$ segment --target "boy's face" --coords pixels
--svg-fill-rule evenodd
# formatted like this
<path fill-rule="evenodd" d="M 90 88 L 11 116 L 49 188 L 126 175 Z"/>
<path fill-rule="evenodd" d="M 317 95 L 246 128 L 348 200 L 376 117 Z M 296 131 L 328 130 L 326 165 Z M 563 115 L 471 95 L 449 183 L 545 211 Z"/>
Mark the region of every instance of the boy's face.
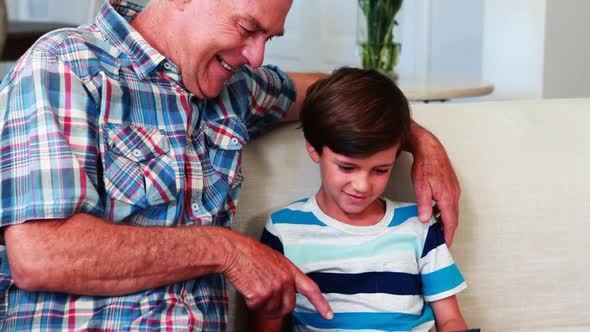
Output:
<path fill-rule="evenodd" d="M 320 206 L 324 212 L 330 216 L 343 222 L 358 225 L 365 225 L 367 221 L 372 220 L 371 216 L 382 215 L 384 208 L 378 199 L 384 191 L 388 182 L 400 145 L 396 145 L 367 157 L 355 158 L 335 153 L 327 147 L 323 147 L 321 155 L 308 143 L 306 143 L 307 150 L 313 161 L 319 164 L 321 173 L 322 185 L 317 197 Z"/>

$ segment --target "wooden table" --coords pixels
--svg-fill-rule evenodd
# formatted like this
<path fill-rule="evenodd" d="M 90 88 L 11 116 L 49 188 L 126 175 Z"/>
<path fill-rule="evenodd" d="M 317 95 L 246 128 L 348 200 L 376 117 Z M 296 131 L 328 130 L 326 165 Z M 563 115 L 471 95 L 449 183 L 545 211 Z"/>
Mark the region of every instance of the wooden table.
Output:
<path fill-rule="evenodd" d="M 434 77 L 428 78 L 407 78 L 401 77 L 397 83 L 409 101 L 420 101 L 424 102 L 437 101 L 447 101 L 451 99 L 474 97 L 487 95 L 493 93 L 494 86 L 487 82 L 470 79 Z"/>

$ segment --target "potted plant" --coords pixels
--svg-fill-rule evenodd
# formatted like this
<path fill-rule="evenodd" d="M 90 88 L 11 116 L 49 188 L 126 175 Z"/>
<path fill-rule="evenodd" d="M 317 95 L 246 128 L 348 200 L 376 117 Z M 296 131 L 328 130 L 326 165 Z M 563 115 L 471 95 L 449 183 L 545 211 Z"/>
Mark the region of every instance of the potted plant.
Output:
<path fill-rule="evenodd" d="M 359 33 L 362 62 L 362 67 L 366 69 L 375 69 L 393 77 L 394 79 L 398 77 L 393 71 L 395 66 L 398 62 L 401 49 L 401 44 L 394 42 L 394 28 L 397 24 L 395 17 L 402 5 L 403 0 L 358 0 L 360 12 Z"/>

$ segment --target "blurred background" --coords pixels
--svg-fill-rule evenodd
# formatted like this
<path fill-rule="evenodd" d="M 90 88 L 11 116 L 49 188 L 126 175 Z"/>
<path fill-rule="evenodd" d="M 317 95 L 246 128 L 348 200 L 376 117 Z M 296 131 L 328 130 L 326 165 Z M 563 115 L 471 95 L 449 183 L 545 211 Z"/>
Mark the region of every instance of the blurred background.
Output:
<path fill-rule="evenodd" d="M 402 45 L 400 60 L 395 69 L 401 80 L 483 82 L 493 83 L 494 93 L 475 98 L 479 100 L 536 99 L 549 98 L 590 97 L 590 66 L 586 63 L 590 56 L 590 45 L 585 41 L 590 30 L 590 0 L 406 0 L 396 18 L 395 39 Z M 311 71 L 330 72 L 339 66 L 360 66 L 360 54 L 358 38 L 358 0 L 294 0 L 292 9 L 287 20 L 285 37 L 273 39 L 268 46 L 265 62 L 278 65 L 285 70 L 303 72 Z M 17 44 L 10 41 L 10 28 L 23 23 L 45 23 L 49 26 L 78 25 L 91 22 L 103 0 L 4 0 L 6 7 L 8 36 L 3 50 L 17 50 Z M 3 57 L 0 72 L 3 77 L 14 62 Z"/>

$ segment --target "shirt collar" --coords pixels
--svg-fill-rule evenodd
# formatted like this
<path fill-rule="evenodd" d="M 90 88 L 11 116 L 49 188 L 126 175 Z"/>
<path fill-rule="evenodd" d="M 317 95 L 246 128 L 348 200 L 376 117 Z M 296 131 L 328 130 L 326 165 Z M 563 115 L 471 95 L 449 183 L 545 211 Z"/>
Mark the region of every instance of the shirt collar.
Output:
<path fill-rule="evenodd" d="M 133 0 L 129 1 L 121 0 L 110 0 L 103 5 L 97 17 L 96 22 L 98 29 L 119 49 L 129 57 L 133 68 L 137 75 L 142 79 L 146 78 L 149 74 L 156 69 L 165 58 L 161 53 L 154 48 L 129 24 L 134 17 L 145 8 L 149 0 Z"/>

